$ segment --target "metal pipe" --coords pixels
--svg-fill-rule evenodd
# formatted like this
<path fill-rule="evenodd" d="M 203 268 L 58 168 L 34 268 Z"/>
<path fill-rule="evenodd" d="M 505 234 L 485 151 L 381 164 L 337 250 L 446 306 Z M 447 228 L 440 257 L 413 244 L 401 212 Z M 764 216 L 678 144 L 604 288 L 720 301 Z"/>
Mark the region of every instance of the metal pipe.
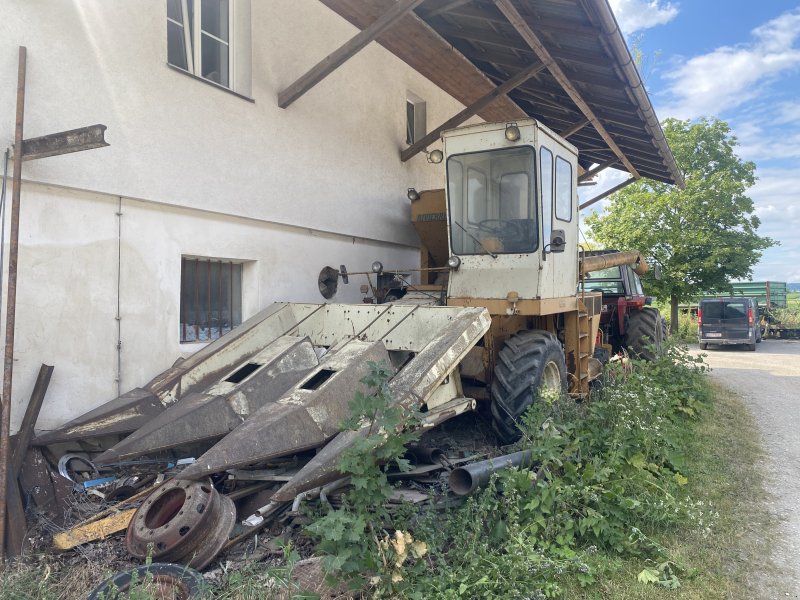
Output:
<path fill-rule="evenodd" d="M 449 476 L 449 486 L 454 493 L 461 496 L 470 494 L 488 483 L 492 474 L 510 467 L 520 466 L 525 467 L 530 465 L 532 461 L 532 451 L 526 450 L 467 465 L 453 470 Z"/>
<path fill-rule="evenodd" d="M 12 383 L 17 273 L 18 261 L 19 221 L 20 209 L 22 153 L 26 67 L 26 47 L 19 46 L 18 83 L 16 103 L 15 147 L 21 151 L 15 152 L 14 161 L 8 278 L 3 388 L 2 397 L 2 413 L 0 417 L 0 565 L 5 561 L 6 504 L 8 489 L 7 482 L 9 462 L 10 413 L 12 398 Z"/>
<path fill-rule="evenodd" d="M 406 458 L 411 458 L 417 462 L 415 463 L 434 464 L 439 463 L 445 456 L 444 452 L 441 449 L 415 445 L 409 445 L 406 450 Z"/>
<path fill-rule="evenodd" d="M 617 266 L 632 265 L 635 272 L 639 275 L 644 275 L 648 270 L 648 265 L 639 251 L 629 251 L 627 252 L 616 252 L 583 257 L 581 264 L 581 274 L 583 277 L 587 273 Z"/>

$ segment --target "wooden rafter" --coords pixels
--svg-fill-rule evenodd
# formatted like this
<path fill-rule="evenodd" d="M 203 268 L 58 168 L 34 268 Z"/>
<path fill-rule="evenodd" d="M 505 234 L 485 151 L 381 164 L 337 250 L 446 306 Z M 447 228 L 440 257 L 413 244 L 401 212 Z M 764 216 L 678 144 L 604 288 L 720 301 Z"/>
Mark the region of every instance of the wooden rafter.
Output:
<path fill-rule="evenodd" d="M 396 4 L 370 26 L 363 30 L 335 51 L 323 59 L 297 80 L 279 93 L 278 98 L 279 107 L 286 108 L 371 42 L 424 1 L 425 0 L 399 0 Z"/>
<path fill-rule="evenodd" d="M 585 118 L 570 127 L 560 132 L 560 136 L 566 139 L 574 134 L 580 130 L 584 127 L 589 124 L 589 119 Z"/>
<path fill-rule="evenodd" d="M 401 161 L 405 162 L 417 154 L 439 138 L 443 131 L 457 126 L 478 113 L 495 99 L 506 94 L 526 81 L 545 68 L 544 63 L 537 63 L 520 72 L 489 92 L 469 106 L 430 132 L 421 139 L 401 152 Z"/>
<path fill-rule="evenodd" d="M 638 180 L 636 179 L 638 178 L 632 177 L 628 179 L 580 205 L 578 210 L 582 210 L 617 192 Z"/>
<path fill-rule="evenodd" d="M 579 182 L 590 179 L 605 169 L 610 167 L 617 163 L 619 159 L 615 158 L 608 160 L 598 164 L 594 167 L 588 170 L 581 176 L 578 179 Z"/>
<path fill-rule="evenodd" d="M 591 108 L 563 71 L 556 61 L 529 26 L 511 2 L 511 0 L 495 0 L 495 4 L 521 36 L 546 66 L 549 71 L 592 125 L 608 146 L 620 160 L 634 179 L 639 179 L 639 173 L 602 124 Z"/>

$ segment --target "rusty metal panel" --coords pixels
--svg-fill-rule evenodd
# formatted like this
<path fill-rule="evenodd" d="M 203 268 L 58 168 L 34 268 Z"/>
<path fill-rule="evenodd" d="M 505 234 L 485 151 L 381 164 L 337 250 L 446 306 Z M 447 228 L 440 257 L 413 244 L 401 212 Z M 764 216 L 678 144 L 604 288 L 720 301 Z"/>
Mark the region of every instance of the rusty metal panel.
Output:
<path fill-rule="evenodd" d="M 261 408 L 180 474 L 181 478 L 196 479 L 231 468 L 246 466 L 322 445 L 339 432 L 339 424 L 349 415 L 348 404 L 354 391 L 361 387 L 360 380 L 369 372 L 368 361 L 389 363 L 389 354 L 381 342 L 372 343 L 349 339 L 324 356 L 318 367 L 280 399 Z"/>
<path fill-rule="evenodd" d="M 227 374 L 216 384 L 204 392 L 189 394 L 171 406 L 116 445 L 95 459 L 95 463 L 102 464 L 127 459 L 200 441 L 219 438 L 234 430 L 252 413 L 268 403 L 276 400 L 319 364 L 316 354 L 308 338 L 282 336 Z"/>
<path fill-rule="evenodd" d="M 298 304 L 276 303 L 257 314 L 235 329 L 158 375 L 142 388 L 136 388 L 86 413 L 55 430 L 41 434 L 32 442 L 36 445 L 44 445 L 77 439 L 84 439 L 113 434 L 125 434 L 136 430 L 158 415 L 168 406 L 190 393 L 202 391 L 218 381 L 220 376 L 258 352 L 323 306 L 318 304 Z"/>

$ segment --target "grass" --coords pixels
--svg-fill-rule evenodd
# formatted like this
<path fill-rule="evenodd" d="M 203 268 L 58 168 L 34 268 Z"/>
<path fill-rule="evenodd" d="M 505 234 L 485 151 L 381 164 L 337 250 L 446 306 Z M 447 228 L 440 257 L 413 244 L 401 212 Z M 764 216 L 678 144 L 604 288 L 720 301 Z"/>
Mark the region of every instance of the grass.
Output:
<path fill-rule="evenodd" d="M 611 559 L 606 563 L 606 572 L 592 588 L 584 590 L 574 586 L 565 591 L 566 598 L 627 600 L 669 598 L 707 600 L 720 599 L 733 600 L 771 597 L 766 590 L 773 569 L 768 558 L 774 535 L 774 522 L 764 506 L 768 495 L 760 467 L 763 456 L 756 425 L 752 416 L 738 397 L 725 388 L 715 385 L 715 404 L 686 436 L 687 455 L 692 457 L 686 473 L 689 480 L 689 492 L 692 497 L 711 504 L 720 515 L 708 538 L 692 530 L 676 531 L 662 541 L 670 558 L 685 570 L 681 578 L 682 587 L 674 591 L 643 585 L 636 580 L 643 566 L 639 560 Z"/>

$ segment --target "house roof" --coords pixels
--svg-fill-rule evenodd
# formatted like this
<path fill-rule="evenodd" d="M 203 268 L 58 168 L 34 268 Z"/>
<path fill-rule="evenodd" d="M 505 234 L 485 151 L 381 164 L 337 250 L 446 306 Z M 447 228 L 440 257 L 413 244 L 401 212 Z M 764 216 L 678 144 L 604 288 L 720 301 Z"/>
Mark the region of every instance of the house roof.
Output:
<path fill-rule="evenodd" d="M 541 66 L 530 78 L 477 113 L 487 121 L 510 120 L 530 116 L 565 136 L 579 149 L 579 162 L 586 171 L 594 164 L 606 166 L 658 181 L 683 185 L 682 177 L 607 0 L 426 0 L 380 35 L 376 41 L 467 106 L 526 69 Z M 319 0 L 360 29 L 365 29 L 395 5 L 394 0 Z"/>

